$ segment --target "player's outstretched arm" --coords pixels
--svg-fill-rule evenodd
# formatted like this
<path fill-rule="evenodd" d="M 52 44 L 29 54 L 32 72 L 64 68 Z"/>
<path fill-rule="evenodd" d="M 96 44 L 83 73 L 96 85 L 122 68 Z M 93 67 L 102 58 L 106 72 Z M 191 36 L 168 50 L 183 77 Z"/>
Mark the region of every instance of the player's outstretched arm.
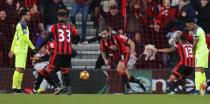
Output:
<path fill-rule="evenodd" d="M 33 50 L 35 49 L 35 47 L 30 40 L 26 35 L 22 35 L 22 38 L 25 43 Z"/>
<path fill-rule="evenodd" d="M 130 47 L 131 51 L 131 56 L 135 56 L 136 55 L 135 48 L 135 43 L 130 39 L 129 38 L 127 43 Z"/>
<path fill-rule="evenodd" d="M 176 48 L 174 47 L 169 48 L 158 49 L 154 50 L 157 52 L 164 53 L 170 53 L 176 51 Z"/>

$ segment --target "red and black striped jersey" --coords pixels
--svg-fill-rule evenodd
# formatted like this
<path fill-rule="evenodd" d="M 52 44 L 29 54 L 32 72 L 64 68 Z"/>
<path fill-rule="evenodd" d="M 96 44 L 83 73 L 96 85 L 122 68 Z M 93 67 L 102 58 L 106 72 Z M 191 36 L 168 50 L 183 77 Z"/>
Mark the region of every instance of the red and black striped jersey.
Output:
<path fill-rule="evenodd" d="M 194 46 L 190 43 L 178 43 L 176 46 L 177 51 L 179 55 L 179 64 L 183 65 L 188 66 L 194 67 L 195 63 L 195 59 L 192 51 L 193 47 Z"/>
<path fill-rule="evenodd" d="M 75 27 L 73 26 L 70 25 L 72 24 L 66 24 L 56 23 L 58 24 L 52 25 L 51 32 L 53 36 L 52 36 L 54 48 L 54 53 L 57 54 L 71 54 L 72 52 L 72 42 L 71 37 L 74 36 L 72 37 L 77 37 L 78 35 L 78 33 Z"/>
<path fill-rule="evenodd" d="M 121 35 L 112 35 L 110 40 L 105 39 L 105 38 L 101 40 L 100 47 L 101 50 L 109 54 L 117 55 L 122 54 L 120 55 L 127 53 L 126 46 L 129 39 L 125 36 Z"/>

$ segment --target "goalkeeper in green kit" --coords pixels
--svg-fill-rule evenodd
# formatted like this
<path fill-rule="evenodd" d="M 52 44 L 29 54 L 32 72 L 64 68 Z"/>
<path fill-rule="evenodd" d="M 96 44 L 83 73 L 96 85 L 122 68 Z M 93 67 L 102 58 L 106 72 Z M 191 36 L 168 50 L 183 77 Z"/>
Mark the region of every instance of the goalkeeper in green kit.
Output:
<path fill-rule="evenodd" d="M 24 70 L 26 66 L 26 63 L 28 51 L 28 47 L 29 47 L 34 51 L 36 50 L 34 46 L 30 40 L 29 37 L 29 29 L 27 25 L 27 24 L 30 20 L 30 15 L 29 10 L 28 10 L 24 8 L 19 11 L 19 16 L 21 19 L 19 23 L 18 23 L 16 27 L 16 31 L 14 36 L 12 44 L 11 49 L 8 55 L 11 59 L 14 55 L 15 57 L 15 71 L 13 75 L 12 89 L 14 93 L 21 93 L 21 85 L 23 77 Z"/>
<path fill-rule="evenodd" d="M 193 46 L 193 50 L 192 50 L 195 56 L 195 89 L 196 87 L 195 92 L 196 95 L 200 94 L 204 95 L 205 94 L 206 86 L 206 78 L 205 69 L 209 68 L 208 67 L 208 55 L 209 53 L 206 42 L 206 38 L 204 30 L 196 24 L 195 20 L 191 18 L 190 20 L 189 18 L 186 24 L 186 27 L 188 30 L 193 32 L 193 40 L 194 38 Z"/>

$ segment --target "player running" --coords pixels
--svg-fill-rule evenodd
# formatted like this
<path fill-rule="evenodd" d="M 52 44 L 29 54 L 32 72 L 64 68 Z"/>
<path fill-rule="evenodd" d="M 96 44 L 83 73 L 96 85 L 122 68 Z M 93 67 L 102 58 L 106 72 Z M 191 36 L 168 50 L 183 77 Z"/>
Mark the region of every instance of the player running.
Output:
<path fill-rule="evenodd" d="M 195 93 L 196 95 L 201 93 L 204 94 L 206 89 L 206 76 L 205 71 L 204 69 L 208 68 L 208 56 L 209 52 L 207 47 L 205 33 L 203 29 L 196 24 L 194 19 L 188 19 L 187 24 L 186 22 L 186 27 L 189 31 L 193 31 L 193 40 L 194 38 L 193 47 L 193 52 L 195 56 L 195 86 L 196 90 Z"/>
<path fill-rule="evenodd" d="M 8 55 L 11 59 L 15 54 L 15 71 L 13 75 L 13 79 L 12 86 L 13 92 L 17 93 L 21 93 L 22 92 L 21 87 L 21 85 L 23 77 L 24 70 L 26 66 L 26 63 L 28 51 L 28 47 L 30 47 L 34 52 L 35 50 L 35 48 L 31 41 L 30 42 L 29 35 L 29 29 L 27 25 L 30 20 L 30 13 L 28 9 L 24 8 L 20 10 L 19 15 L 21 18 L 20 22 L 18 23 L 16 27 L 16 31 L 14 36 L 12 44 L 11 49 Z"/>
<path fill-rule="evenodd" d="M 79 41 L 79 38 L 78 33 L 75 27 L 67 22 L 68 16 L 68 11 L 64 9 L 60 9 L 59 11 L 58 9 L 58 23 L 53 25 L 52 26 L 50 33 L 45 41 L 40 45 L 38 49 L 48 42 L 49 40 L 53 39 L 54 43 L 54 51 L 52 56 L 51 54 L 51 58 L 47 69 L 48 76 L 49 74 L 50 78 L 54 79 L 55 78 L 51 77 L 55 73 L 56 73 L 58 69 L 62 70 L 64 79 L 64 83 L 65 83 L 68 90 L 72 89 L 71 88 L 70 83 L 69 71 L 70 73 L 71 63 L 72 45 L 73 40 L 77 42 Z M 57 95 L 63 90 L 63 88 L 60 84 L 54 94 Z M 70 90 L 69 92 L 71 93 Z"/>
<path fill-rule="evenodd" d="M 139 84 L 140 87 L 145 91 L 146 91 L 146 89 L 143 84 L 142 81 L 135 78 L 129 74 L 127 64 L 130 57 L 135 59 L 136 52 L 135 51 L 135 46 L 134 42 L 125 36 L 121 35 L 112 35 L 112 30 L 111 32 L 109 28 L 107 28 L 102 34 L 103 39 L 101 40 L 100 45 L 101 50 L 104 61 L 107 66 L 112 66 L 110 67 L 114 69 L 116 68 L 119 75 L 123 77 L 125 83 L 128 90 L 130 90 L 128 82 L 133 82 Z M 131 50 L 131 52 L 129 53 L 126 48 L 127 45 L 130 46 Z"/>
<path fill-rule="evenodd" d="M 182 35 L 180 37 L 180 35 L 176 37 L 176 41 L 177 43 L 174 47 L 162 49 L 158 49 L 154 51 L 164 53 L 178 52 L 177 53 L 179 56 L 179 61 L 177 65 L 173 68 L 170 76 L 167 81 L 167 84 L 168 86 L 165 93 L 169 93 L 174 94 L 175 92 L 174 93 L 175 88 L 176 88 L 180 85 L 184 86 L 186 81 L 186 77 L 190 75 L 194 70 L 194 59 L 192 51 L 193 45 L 187 41 L 186 36 Z"/>

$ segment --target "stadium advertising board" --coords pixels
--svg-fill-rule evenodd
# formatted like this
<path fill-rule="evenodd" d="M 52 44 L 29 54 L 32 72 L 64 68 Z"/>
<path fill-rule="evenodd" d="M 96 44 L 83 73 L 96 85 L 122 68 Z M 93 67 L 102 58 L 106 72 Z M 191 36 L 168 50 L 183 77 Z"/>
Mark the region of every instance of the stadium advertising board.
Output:
<path fill-rule="evenodd" d="M 88 70 L 90 77 L 89 79 L 85 80 L 80 79 L 79 75 L 81 71 L 82 70 L 73 70 L 71 71 L 72 89 L 73 93 L 82 93 L 87 94 L 87 93 L 91 94 L 100 93 L 121 93 L 125 91 L 122 81 L 115 71 L 111 71 L 95 70 Z M 166 81 L 167 79 L 170 74 L 170 70 L 164 69 L 166 70 L 159 70 L 153 69 L 155 70 L 150 70 L 146 69 L 148 70 L 130 70 L 131 75 L 132 75 L 139 79 L 142 79 L 145 83 L 147 90 L 148 93 L 152 92 L 153 93 L 157 93 L 157 94 L 161 93 L 165 90 L 167 85 Z M 9 69 L 0 69 L 1 73 L 0 74 L 0 92 L 11 92 L 12 77 L 11 77 L 13 73 L 13 70 Z M 33 84 L 33 78 L 32 70 L 28 69 L 27 69 L 24 75 L 23 85 L 23 88 L 32 88 Z M 186 90 L 189 93 L 193 91 L 194 87 L 194 74 L 187 79 Z M 142 89 L 137 86 L 139 85 L 132 83 L 130 83 L 130 84 L 132 88 L 135 92 L 142 92 Z M 208 69 L 206 73 L 207 77 L 207 81 L 210 82 L 210 72 Z M 210 86 L 208 86 L 207 91 L 210 92 Z M 111 75 L 111 78 L 107 77 Z"/>

